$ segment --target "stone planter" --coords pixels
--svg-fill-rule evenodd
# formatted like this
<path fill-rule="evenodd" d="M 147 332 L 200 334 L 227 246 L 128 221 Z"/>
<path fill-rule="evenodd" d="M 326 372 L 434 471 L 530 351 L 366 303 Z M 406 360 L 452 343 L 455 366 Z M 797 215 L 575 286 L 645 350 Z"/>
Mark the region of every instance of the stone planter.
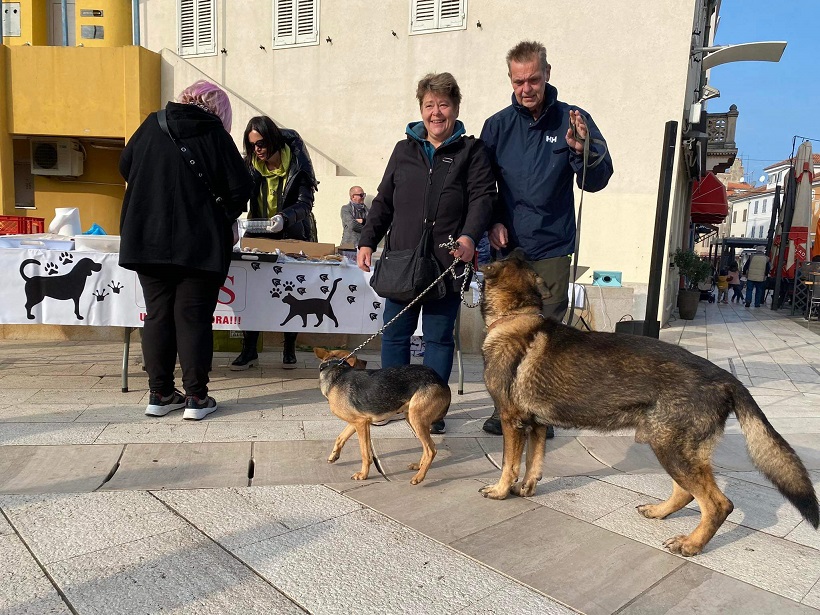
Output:
<path fill-rule="evenodd" d="M 679 291 L 677 305 L 678 303 L 679 313 L 680 317 L 685 320 L 694 320 L 697 311 L 700 295 L 700 291 L 696 290 L 680 289 Z"/>

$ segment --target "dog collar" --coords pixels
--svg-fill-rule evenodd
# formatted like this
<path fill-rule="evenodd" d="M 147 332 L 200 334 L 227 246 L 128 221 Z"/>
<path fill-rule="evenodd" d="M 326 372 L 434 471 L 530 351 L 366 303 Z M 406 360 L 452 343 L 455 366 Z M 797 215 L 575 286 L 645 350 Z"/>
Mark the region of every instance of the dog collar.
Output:
<path fill-rule="evenodd" d="M 530 316 L 537 316 L 542 319 L 545 317 L 540 313 L 534 314 L 528 313 L 523 314 L 511 314 L 503 315 L 498 318 L 488 325 L 486 326 L 487 334 L 498 324 L 505 321 L 514 319 L 519 317 Z"/>

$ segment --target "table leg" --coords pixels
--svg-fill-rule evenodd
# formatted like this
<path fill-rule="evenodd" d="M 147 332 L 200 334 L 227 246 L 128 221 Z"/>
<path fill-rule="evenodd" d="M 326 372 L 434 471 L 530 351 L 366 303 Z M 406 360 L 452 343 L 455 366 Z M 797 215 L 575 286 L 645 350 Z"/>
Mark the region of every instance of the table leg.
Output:
<path fill-rule="evenodd" d="M 121 377 L 122 379 L 122 386 L 121 391 L 124 393 L 128 392 L 128 364 L 130 348 L 130 339 L 133 328 L 129 327 L 124 327 L 124 340 Z"/>

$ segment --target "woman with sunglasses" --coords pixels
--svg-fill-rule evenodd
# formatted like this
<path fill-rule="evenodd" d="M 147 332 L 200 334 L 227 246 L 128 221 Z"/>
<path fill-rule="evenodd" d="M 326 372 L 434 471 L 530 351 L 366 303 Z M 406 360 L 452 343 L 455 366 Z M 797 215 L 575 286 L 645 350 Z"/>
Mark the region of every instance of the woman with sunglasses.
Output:
<path fill-rule="evenodd" d="M 292 239 L 317 242 L 316 226 L 312 211 L 317 183 L 309 155 L 302 140 L 296 131 L 278 128 L 268 116 L 257 116 L 250 119 L 245 129 L 243 139 L 246 161 L 254 180 L 250 203 L 249 218 L 266 218 L 271 221 L 265 232 L 245 232 L 246 237 L 267 237 L 273 239 Z M 234 371 L 246 370 L 258 363 L 257 347 L 259 331 L 245 331 L 242 351 L 229 368 Z M 284 334 L 283 369 L 294 369 L 297 361 L 295 352 L 297 333 Z"/>

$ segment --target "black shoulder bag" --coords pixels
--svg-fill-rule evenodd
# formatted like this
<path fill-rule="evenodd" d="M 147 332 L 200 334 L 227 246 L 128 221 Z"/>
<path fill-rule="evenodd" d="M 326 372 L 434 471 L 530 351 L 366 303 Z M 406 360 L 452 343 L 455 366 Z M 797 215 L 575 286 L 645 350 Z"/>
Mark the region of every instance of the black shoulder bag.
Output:
<path fill-rule="evenodd" d="M 439 173 L 441 179 L 429 193 L 435 200 L 435 210 L 431 202 L 426 212 L 423 231 L 420 242 L 414 249 L 402 250 L 391 250 L 390 245 L 390 236 L 393 226 L 388 230 L 384 249 L 379 260 L 375 264 L 374 272 L 370 280 L 370 285 L 379 296 L 400 302 L 409 302 L 416 298 L 441 275 L 442 271 L 433 253 L 432 233 L 440 197 L 440 191 L 447 173 Z M 425 296 L 425 300 L 435 300 L 444 297 L 447 292 L 443 277 Z"/>
<path fill-rule="evenodd" d="M 193 156 L 191 150 L 182 143 L 177 141 L 171 133 L 168 126 L 166 115 L 166 109 L 159 110 L 156 116 L 159 124 L 163 132 L 170 137 L 179 150 L 184 160 L 188 163 L 188 167 L 196 174 L 205 185 L 214 200 L 215 204 L 221 207 L 227 216 L 227 212 L 224 207 L 224 202 L 223 198 L 215 194 L 208 179 L 204 173 L 204 167 L 200 166 L 198 171 L 196 162 Z"/>

